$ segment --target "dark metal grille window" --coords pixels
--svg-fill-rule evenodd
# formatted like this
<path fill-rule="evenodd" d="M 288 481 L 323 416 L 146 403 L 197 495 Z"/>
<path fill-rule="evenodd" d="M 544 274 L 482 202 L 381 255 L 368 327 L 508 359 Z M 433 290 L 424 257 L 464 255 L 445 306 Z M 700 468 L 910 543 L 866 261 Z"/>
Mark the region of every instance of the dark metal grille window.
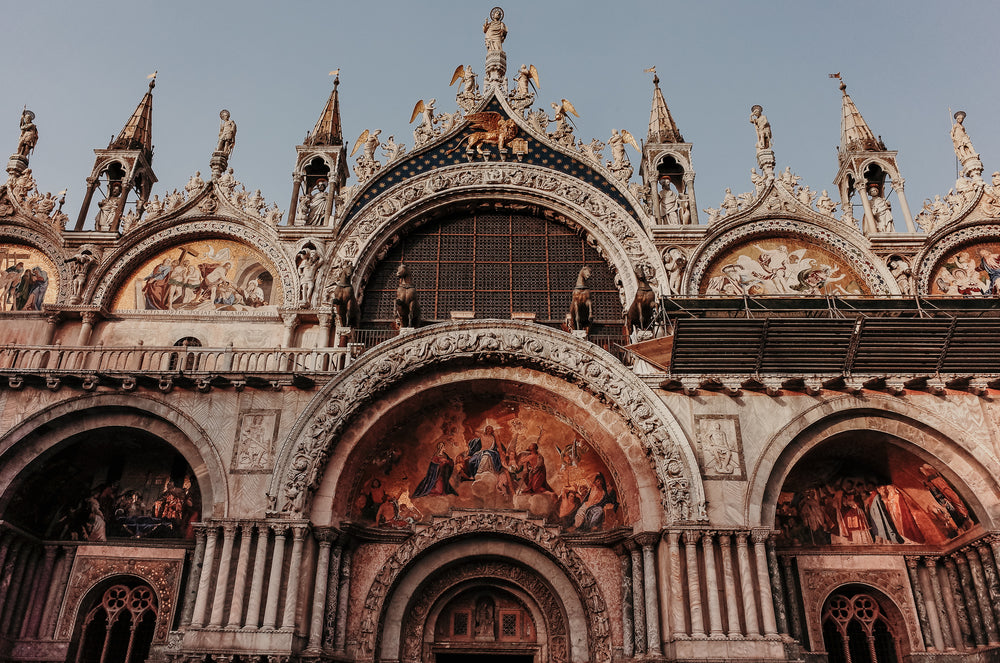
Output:
<path fill-rule="evenodd" d="M 468 635 L 469 617 L 469 613 L 464 611 L 463 611 L 453 613 L 453 628 L 452 635 L 457 636 L 464 636 Z"/>
<path fill-rule="evenodd" d="M 505 612 L 507 613 L 501 613 L 501 636 L 505 638 L 515 638 L 519 636 L 518 621 L 518 613 Z"/>
<path fill-rule="evenodd" d="M 511 319 L 513 313 L 535 313 L 538 322 L 561 323 L 569 309 L 572 292 L 580 269 L 586 264 L 591 267 L 590 287 L 594 321 L 619 324 L 621 317 L 621 303 L 611 270 L 595 249 L 573 230 L 556 222 L 528 215 L 498 211 L 430 222 L 401 238 L 376 268 L 366 286 L 362 311 L 363 327 L 393 321 L 397 282 L 396 271 L 401 262 L 407 264 L 417 288 L 424 320 L 448 320 L 452 311 L 472 311 L 477 318 Z"/>

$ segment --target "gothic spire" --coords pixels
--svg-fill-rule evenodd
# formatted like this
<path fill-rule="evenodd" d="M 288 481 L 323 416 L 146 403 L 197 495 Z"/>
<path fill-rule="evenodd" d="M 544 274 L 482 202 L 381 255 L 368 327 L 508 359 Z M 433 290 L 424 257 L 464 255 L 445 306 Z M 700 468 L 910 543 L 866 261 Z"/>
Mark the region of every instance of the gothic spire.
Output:
<path fill-rule="evenodd" d="M 855 104 L 846 90 L 846 84 L 841 80 L 839 87 L 843 94 L 842 101 L 841 143 L 840 150 L 842 155 L 848 152 L 869 151 L 885 151 L 886 149 L 883 143 L 877 139 L 861 115 Z"/>
<path fill-rule="evenodd" d="M 654 73 L 654 92 L 647 142 L 664 143 L 683 143 L 684 141 L 671 115 L 659 86 L 659 78 Z"/>
<path fill-rule="evenodd" d="M 334 86 L 329 98 L 314 128 L 307 138 L 306 144 L 311 146 L 338 145 L 343 143 L 338 90 L 340 76 L 335 74 Z"/>
<path fill-rule="evenodd" d="M 142 150 L 151 154 L 152 150 L 152 91 L 155 86 L 155 80 L 156 72 L 151 77 L 147 91 L 139 103 L 136 109 L 116 139 L 109 144 L 108 149 L 123 149 Z"/>

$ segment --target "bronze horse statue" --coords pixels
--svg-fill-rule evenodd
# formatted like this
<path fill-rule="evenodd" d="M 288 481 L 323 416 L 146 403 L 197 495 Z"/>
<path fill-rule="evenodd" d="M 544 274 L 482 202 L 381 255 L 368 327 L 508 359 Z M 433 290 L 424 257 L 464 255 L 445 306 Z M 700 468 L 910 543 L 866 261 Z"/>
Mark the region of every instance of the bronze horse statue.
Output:
<path fill-rule="evenodd" d="M 638 286 L 634 299 L 628 309 L 624 312 L 626 337 L 630 339 L 634 332 L 642 330 L 651 330 L 655 314 L 656 296 L 649 282 L 649 278 L 643 265 L 637 265 L 635 270 Z"/>
<path fill-rule="evenodd" d="M 591 270 L 589 266 L 584 266 L 580 271 L 573 291 L 570 309 L 570 316 L 573 330 L 588 330 L 590 326 L 591 305 L 590 292 L 589 287 L 585 284 L 591 275 Z"/>
<path fill-rule="evenodd" d="M 418 326 L 420 319 L 420 308 L 417 291 L 411 279 L 411 275 L 407 266 L 401 263 L 397 270 L 396 275 L 399 279 L 396 295 L 395 310 L 398 323 L 400 328 L 410 328 Z"/>
<path fill-rule="evenodd" d="M 358 328 L 360 321 L 360 309 L 350 280 L 353 273 L 353 265 L 346 260 L 336 272 L 336 281 L 333 287 L 331 303 L 337 327 Z"/>

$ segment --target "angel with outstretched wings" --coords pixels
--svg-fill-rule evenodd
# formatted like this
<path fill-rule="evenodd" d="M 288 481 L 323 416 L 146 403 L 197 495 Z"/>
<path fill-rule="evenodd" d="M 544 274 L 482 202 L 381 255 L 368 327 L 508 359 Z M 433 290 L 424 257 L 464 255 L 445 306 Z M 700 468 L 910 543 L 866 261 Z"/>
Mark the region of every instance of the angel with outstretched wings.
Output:
<path fill-rule="evenodd" d="M 381 131 L 376 129 L 373 133 L 366 129 L 359 137 L 356 141 L 349 156 L 353 157 L 360 147 L 364 145 L 363 157 L 366 159 L 374 159 L 375 153 L 382 142 L 377 138 Z"/>
<path fill-rule="evenodd" d="M 530 93 L 529 86 L 537 90 L 540 88 L 539 77 L 537 68 L 533 64 L 529 66 L 522 64 L 515 78 L 516 86 L 516 91 L 515 95 L 518 97 L 527 97 Z"/>
<path fill-rule="evenodd" d="M 462 88 L 459 94 L 466 94 L 477 95 L 479 91 L 476 81 L 476 75 L 473 71 L 470 65 L 458 65 L 448 86 L 454 85 L 458 81 L 462 81 Z"/>

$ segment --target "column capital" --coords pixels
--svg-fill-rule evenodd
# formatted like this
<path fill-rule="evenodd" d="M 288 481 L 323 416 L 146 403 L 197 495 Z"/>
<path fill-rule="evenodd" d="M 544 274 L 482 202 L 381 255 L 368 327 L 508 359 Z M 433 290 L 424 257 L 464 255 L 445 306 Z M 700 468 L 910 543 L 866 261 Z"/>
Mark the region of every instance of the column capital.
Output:
<path fill-rule="evenodd" d="M 280 316 L 285 327 L 290 328 L 296 324 L 298 320 L 298 313 L 281 313 Z"/>
<path fill-rule="evenodd" d="M 332 313 L 319 312 L 317 314 L 318 322 L 321 327 L 330 327 L 332 322 L 333 317 Z"/>
<path fill-rule="evenodd" d="M 726 531 L 717 532 L 718 538 L 721 546 L 728 546 L 730 543 L 732 537 L 730 532 Z"/>
<path fill-rule="evenodd" d="M 292 525 L 291 528 L 294 541 L 299 541 L 303 539 L 309 530 L 309 525 Z"/>
<path fill-rule="evenodd" d="M 734 531 L 733 535 L 736 541 L 737 547 L 742 548 L 746 548 L 748 544 L 747 538 L 750 533 L 745 531 Z"/>
<path fill-rule="evenodd" d="M 701 530 L 686 530 L 683 534 L 683 540 L 686 545 L 696 545 L 699 540 L 700 540 L 703 533 Z"/>
<path fill-rule="evenodd" d="M 767 528 L 758 528 L 751 530 L 750 535 L 755 545 L 756 544 L 765 544 L 771 538 L 773 533 L 771 529 Z"/>
<path fill-rule="evenodd" d="M 676 546 L 679 544 L 680 536 L 680 532 L 676 530 L 671 530 L 662 532 L 662 537 L 669 545 Z"/>
<path fill-rule="evenodd" d="M 919 565 L 920 557 L 918 556 L 911 556 L 907 555 L 909 556 L 905 556 L 905 562 L 908 568 L 912 569 L 916 569 Z"/>
<path fill-rule="evenodd" d="M 967 557 L 959 551 L 951 556 L 954 561 L 959 565 L 968 566 L 969 563 Z M 909 557 L 907 562 L 909 565 Z"/>
<path fill-rule="evenodd" d="M 979 551 L 980 555 L 983 555 L 992 550 L 984 539 L 981 539 L 972 545 Z"/>
<path fill-rule="evenodd" d="M 274 533 L 276 537 L 285 537 L 287 534 L 289 529 L 289 525 L 285 523 L 271 523 L 270 528 Z"/>
<path fill-rule="evenodd" d="M 923 559 L 925 566 L 932 567 L 936 567 L 938 561 L 941 557 L 934 555 L 924 555 Z"/>
<path fill-rule="evenodd" d="M 223 530 L 223 534 L 224 538 L 233 539 L 235 536 L 238 525 L 238 522 L 228 521 L 222 524 Z"/>
<path fill-rule="evenodd" d="M 644 548 L 651 548 L 660 539 L 660 535 L 654 532 L 647 532 L 634 535 L 634 541 Z"/>
<path fill-rule="evenodd" d="M 322 548 L 324 546 L 329 547 L 338 540 L 339 532 L 333 528 L 327 527 L 313 529 L 314 535 Z"/>

